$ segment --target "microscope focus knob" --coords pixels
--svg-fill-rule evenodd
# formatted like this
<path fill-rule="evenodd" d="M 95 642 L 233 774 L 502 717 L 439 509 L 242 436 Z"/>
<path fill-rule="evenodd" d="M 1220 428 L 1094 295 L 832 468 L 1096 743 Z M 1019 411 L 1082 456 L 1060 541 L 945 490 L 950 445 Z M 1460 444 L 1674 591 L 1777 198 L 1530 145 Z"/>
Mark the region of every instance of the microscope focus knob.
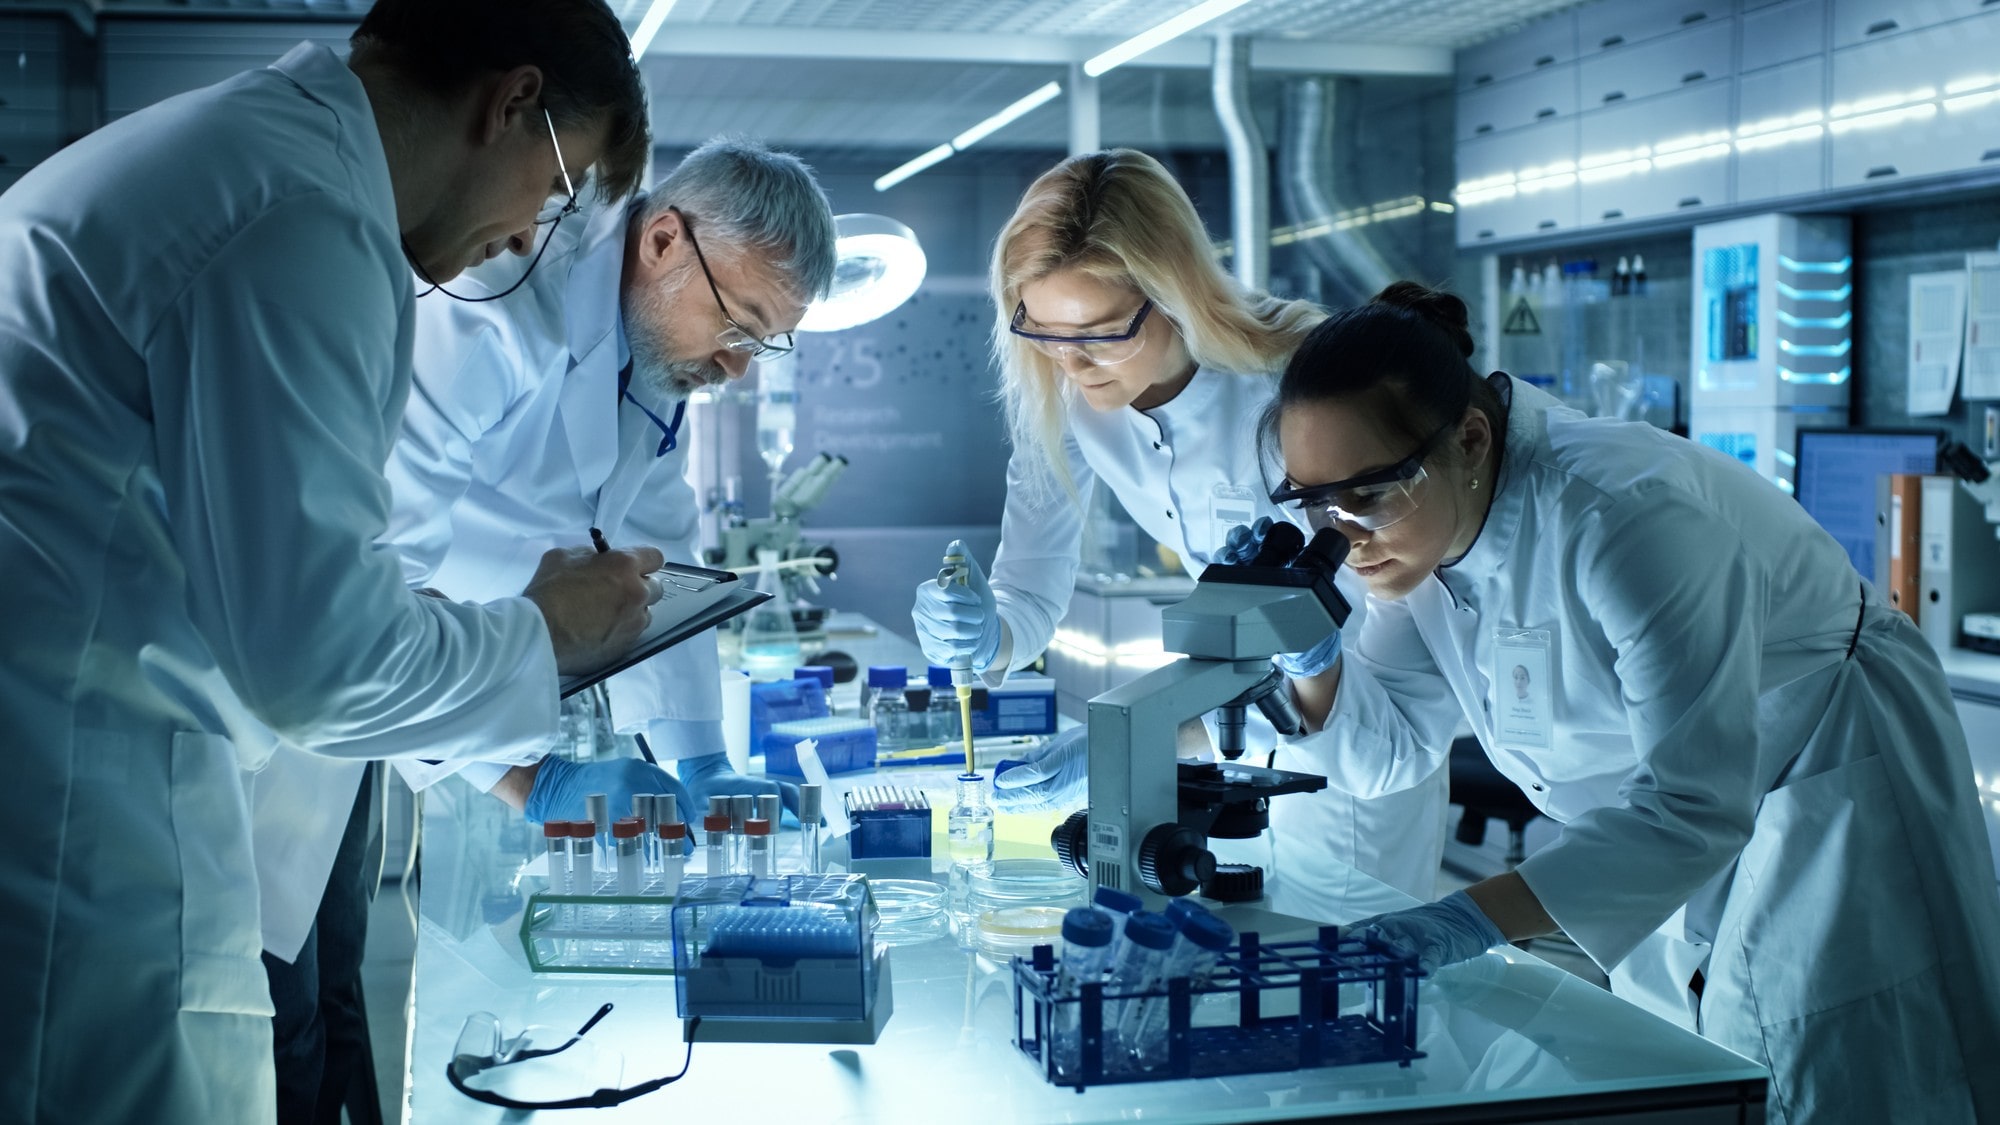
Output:
<path fill-rule="evenodd" d="M 1137 859 L 1140 879 L 1145 886 L 1159 893 L 1175 897 L 1191 894 L 1215 874 L 1216 858 L 1205 846 L 1205 838 L 1193 830 L 1177 824 L 1162 824 L 1149 831 L 1140 844 Z"/>
<path fill-rule="evenodd" d="M 1051 844 L 1060 863 L 1086 879 L 1090 877 L 1087 853 L 1088 829 L 1088 810 L 1082 810 L 1072 814 L 1052 831 Z"/>

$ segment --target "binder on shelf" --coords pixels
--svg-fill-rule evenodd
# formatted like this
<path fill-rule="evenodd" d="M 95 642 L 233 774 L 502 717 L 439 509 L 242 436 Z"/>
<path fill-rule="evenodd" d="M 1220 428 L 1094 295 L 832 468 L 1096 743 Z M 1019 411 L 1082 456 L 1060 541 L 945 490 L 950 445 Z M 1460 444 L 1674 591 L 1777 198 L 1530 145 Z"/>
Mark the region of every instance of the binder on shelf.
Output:
<path fill-rule="evenodd" d="M 1876 575 L 1884 594 L 1891 605 L 1920 623 L 1919 587 L 1923 476 L 1919 474 L 1886 474 L 1878 477 Z"/>

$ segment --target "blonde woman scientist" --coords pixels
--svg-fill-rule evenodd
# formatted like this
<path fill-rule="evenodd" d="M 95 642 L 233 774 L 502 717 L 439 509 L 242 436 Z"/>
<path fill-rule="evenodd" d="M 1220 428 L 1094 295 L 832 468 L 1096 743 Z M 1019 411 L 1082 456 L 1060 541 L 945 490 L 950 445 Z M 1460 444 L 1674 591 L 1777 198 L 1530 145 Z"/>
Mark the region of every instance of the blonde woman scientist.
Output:
<path fill-rule="evenodd" d="M 1198 569 L 1220 550 L 1232 525 L 1283 514 L 1266 497 L 1278 474 L 1258 454 L 1257 425 L 1290 353 L 1324 314 L 1312 305 L 1243 290 L 1220 268 L 1189 197 L 1157 161 L 1137 151 L 1118 149 L 1071 157 L 1033 183 L 998 239 L 990 274 L 998 321 L 995 344 L 1013 442 L 1001 539 L 990 583 L 975 565 L 967 586 L 920 585 L 912 617 L 926 657 L 939 665 L 967 657 L 990 684 L 1034 660 L 1049 643 L 1072 595 L 1089 489 L 1099 480 L 1109 487 L 1142 529 Z M 1441 768 L 1409 790 L 1361 801 L 1334 789 L 1272 802 L 1276 893 L 1322 916 L 1336 909 L 1334 859 L 1428 901 L 1441 857 L 1447 781 Z M 997 806 L 1018 811 L 1080 805 L 1086 796 L 1086 746 L 1079 730 L 995 778 Z M 1288 659 L 1295 676 L 1319 672 L 1308 652 Z"/>

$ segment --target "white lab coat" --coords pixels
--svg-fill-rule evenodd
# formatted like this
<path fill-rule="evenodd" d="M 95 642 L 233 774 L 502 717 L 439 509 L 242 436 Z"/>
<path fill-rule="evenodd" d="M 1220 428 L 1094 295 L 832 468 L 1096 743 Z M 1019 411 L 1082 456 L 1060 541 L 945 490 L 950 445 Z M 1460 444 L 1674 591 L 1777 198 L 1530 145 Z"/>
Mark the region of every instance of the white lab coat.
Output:
<path fill-rule="evenodd" d="M 629 357 L 620 326 L 620 281 L 630 205 L 621 201 L 566 220 L 525 285 L 501 300 L 469 304 L 437 293 L 418 300 L 414 384 L 387 471 L 395 501 L 384 541 L 399 551 L 408 584 L 434 587 L 453 599 L 486 600 L 519 594 L 548 548 L 586 544 L 594 525 L 615 545 L 657 545 L 671 562 L 695 563 L 700 513 L 687 477 L 687 426 L 674 450 L 657 456 L 661 430 L 618 394 L 618 372 Z M 308 798 L 316 791 L 354 793 L 362 766 L 282 751 L 261 777 L 254 803 L 265 948 L 286 959 L 296 956 L 313 920 L 348 812 Z M 719 662 L 712 631 L 684 643 L 609 680 L 614 720 L 621 733 L 644 732 L 661 762 L 716 752 L 722 748 Z M 397 763 L 407 779 L 421 788 L 460 768 L 479 789 L 490 788 L 507 766 L 539 758 L 539 749 L 501 762 Z M 509 256 L 468 272 L 449 286 L 467 297 L 503 292 L 527 265 Z M 672 421 L 676 402 L 636 378 L 630 391 L 661 419 Z"/>
<path fill-rule="evenodd" d="M 1964 741 L 1936 658 L 1916 630 L 1858 578 L 1840 547 L 1789 499 L 1729 458 L 1640 424 L 1585 418 L 1529 386 L 1513 382 L 1503 467 L 1487 524 L 1468 554 L 1398 602 L 1375 602 L 1349 659 L 1373 677 L 1345 679 L 1326 730 L 1300 747 L 1356 791 L 1388 790 L 1430 769 L 1461 717 L 1470 722 L 1497 767 L 1564 829 L 1518 870 L 1551 915 L 1613 978 L 1614 990 L 1773 1068 L 1772 1121 L 2000 1120 L 1999 904 Z M 1545 747 L 1502 735 L 1493 716 L 1516 693 L 1499 651 L 1525 631 L 1545 631 L 1550 641 L 1552 736 Z M 1698 1006 L 1686 985 L 1697 967 L 1707 982 Z"/>
<path fill-rule="evenodd" d="M 1175 399 L 1153 410 L 1122 409 L 1099 413 L 1076 397 L 1067 404 L 1063 454 L 1079 495 L 1087 497 L 1095 481 L 1109 487 L 1142 530 L 1178 553 L 1196 573 L 1220 550 L 1230 528 L 1266 516 L 1283 521 L 1288 515 L 1267 499 L 1276 475 L 1259 459 L 1256 427 L 1275 390 L 1274 378 L 1201 369 Z M 1337 921 L 1341 890 L 1324 858 L 1329 856 L 1412 895 L 1431 898 L 1442 853 L 1448 782 L 1446 770 L 1437 769 L 1401 791 L 1357 799 L 1334 788 L 1272 802 L 1270 838 L 1276 879 L 1285 885 L 1287 909 Z M 1023 667 L 1049 644 L 1074 592 L 1085 508 L 1059 490 L 1052 497 L 1032 484 L 1040 453 L 1016 451 L 1009 467 L 1009 492 L 991 578 L 996 604 L 1012 638 L 1012 666 Z M 1355 636 L 1365 613 L 1360 583 L 1345 574 L 1339 581 L 1356 610 L 1345 635 Z"/>
<path fill-rule="evenodd" d="M 275 1113 L 267 999 L 240 769 L 262 763 L 275 735 L 317 753 L 367 758 L 418 751 L 457 757 L 550 738 L 556 723 L 554 651 L 533 604 L 453 605 L 410 592 L 392 550 L 374 545 L 390 506 L 382 471 L 408 389 L 412 299 L 386 161 L 365 90 L 336 53 L 308 44 L 273 65 L 130 115 L 54 155 L 0 197 L 0 616 L 7 622 L 8 657 L 0 671 L 9 794 L 36 827 L 0 869 L 0 1120 L 264 1121 Z"/>

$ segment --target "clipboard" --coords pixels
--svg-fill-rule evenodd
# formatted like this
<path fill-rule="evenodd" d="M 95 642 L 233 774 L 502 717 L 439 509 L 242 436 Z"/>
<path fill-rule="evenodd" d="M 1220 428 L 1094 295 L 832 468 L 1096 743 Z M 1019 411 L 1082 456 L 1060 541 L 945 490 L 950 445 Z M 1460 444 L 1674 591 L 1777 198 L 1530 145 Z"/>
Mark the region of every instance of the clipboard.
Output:
<path fill-rule="evenodd" d="M 651 574 L 663 584 L 663 597 L 651 607 L 652 623 L 630 649 L 592 672 L 561 677 L 560 697 L 565 699 L 752 608 L 770 599 L 771 595 L 751 587 L 732 572 L 669 563 Z"/>

